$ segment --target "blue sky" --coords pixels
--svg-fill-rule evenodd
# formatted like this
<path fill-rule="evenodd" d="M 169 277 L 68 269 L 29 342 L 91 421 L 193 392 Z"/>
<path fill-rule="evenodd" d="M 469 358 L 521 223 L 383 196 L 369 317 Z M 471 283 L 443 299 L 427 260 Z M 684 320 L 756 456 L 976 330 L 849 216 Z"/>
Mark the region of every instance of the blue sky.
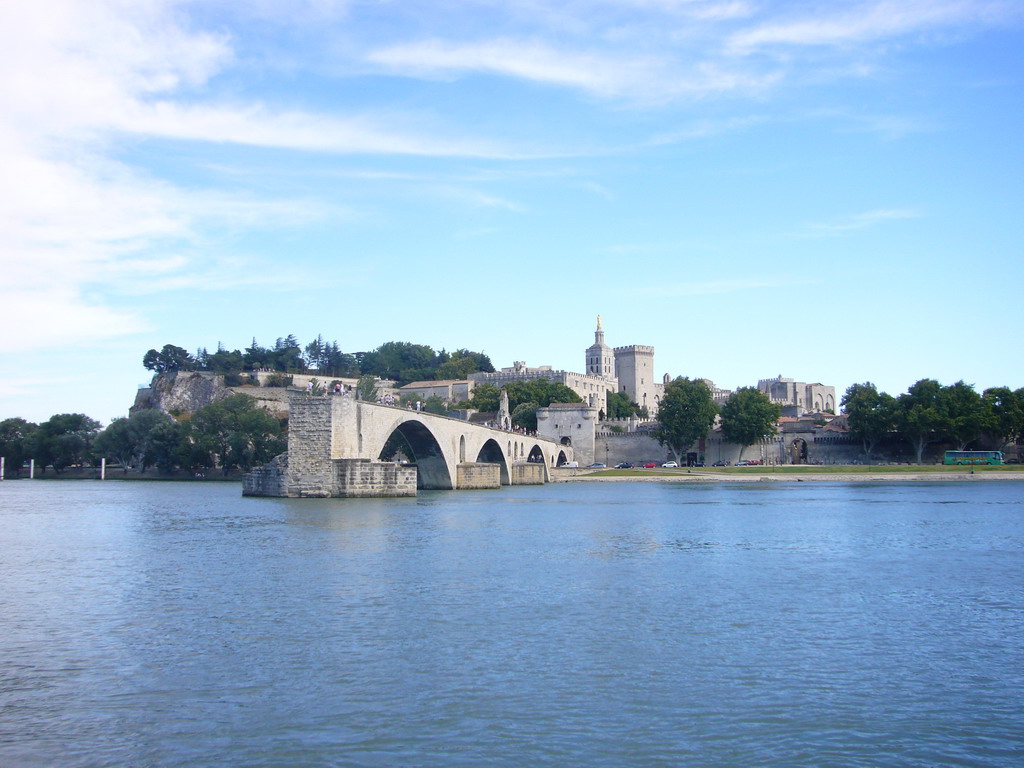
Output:
<path fill-rule="evenodd" d="M 0 8 L 0 327 L 0 416 L 44 420 L 54 413 L 84 412 L 103 422 L 127 413 L 138 385 L 149 380 L 140 359 L 151 346 L 239 348 L 294 333 L 304 344 L 319 333 L 353 353 L 393 340 L 487 352 L 497 368 L 519 360 L 579 371 L 599 313 L 610 345 L 653 344 L 658 373 L 708 378 L 729 389 L 777 375 L 845 387 L 867 379 L 894 395 L 924 377 L 988 386 L 1024 386 L 1020 322 L 1024 183 L 1024 13 L 1019 3 L 981 0 L 782 2 L 747 0 L 432 1 L 176 2 L 157 0 L 36 0 Z"/>

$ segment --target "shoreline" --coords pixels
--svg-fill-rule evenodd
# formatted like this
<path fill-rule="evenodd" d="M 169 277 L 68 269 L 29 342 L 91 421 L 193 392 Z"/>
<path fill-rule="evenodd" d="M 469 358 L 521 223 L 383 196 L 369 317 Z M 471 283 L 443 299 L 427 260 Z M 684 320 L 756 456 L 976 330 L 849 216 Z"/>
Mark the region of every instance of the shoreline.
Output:
<path fill-rule="evenodd" d="M 1015 471 L 955 472 L 941 472 L 841 473 L 818 472 L 794 473 L 755 472 L 738 474 L 689 472 L 677 473 L 602 476 L 601 469 L 593 472 L 562 476 L 552 472 L 552 482 L 681 482 L 704 483 L 797 482 L 831 482 L 840 483 L 863 482 L 923 482 L 1024 481 L 1024 472 Z"/>

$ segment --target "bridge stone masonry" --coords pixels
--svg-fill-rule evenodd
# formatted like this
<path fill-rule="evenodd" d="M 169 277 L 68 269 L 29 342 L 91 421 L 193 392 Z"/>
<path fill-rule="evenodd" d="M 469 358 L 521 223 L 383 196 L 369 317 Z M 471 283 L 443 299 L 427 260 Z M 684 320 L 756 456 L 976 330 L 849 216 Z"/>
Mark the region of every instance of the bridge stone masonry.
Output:
<path fill-rule="evenodd" d="M 573 459 L 573 449 L 554 440 L 476 425 L 466 421 L 403 408 L 360 401 L 348 396 L 324 396 L 293 393 L 289 401 L 288 451 L 244 476 L 243 495 L 283 497 L 362 497 L 415 495 L 418 489 L 467 489 L 498 488 L 503 485 L 542 484 L 551 480 L 551 468 Z M 398 444 L 414 463 L 398 465 L 383 454 Z"/>

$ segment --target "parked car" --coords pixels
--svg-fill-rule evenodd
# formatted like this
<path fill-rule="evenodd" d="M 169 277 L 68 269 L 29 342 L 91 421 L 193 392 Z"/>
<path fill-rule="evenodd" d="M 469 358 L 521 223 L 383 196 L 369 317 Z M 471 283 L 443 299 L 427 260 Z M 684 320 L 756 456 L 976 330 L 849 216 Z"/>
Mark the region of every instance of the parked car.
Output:
<path fill-rule="evenodd" d="M 588 468 L 606 468 L 607 466 L 606 464 L 598 462 L 596 462 L 589 465 L 588 464 Z"/>
<path fill-rule="evenodd" d="M 677 462 L 673 461 L 668 461 L 670 462 L 666 462 L 661 465 L 664 468 L 678 468 L 679 466 Z"/>
<path fill-rule="evenodd" d="M 655 468 L 658 466 L 656 462 L 647 462 L 643 464 L 643 468 L 649 469 L 651 468 Z"/>
<path fill-rule="evenodd" d="M 617 469 L 624 469 L 633 468 L 634 464 L 627 462 L 622 462 L 614 466 Z"/>
<path fill-rule="evenodd" d="M 565 468 L 579 468 L 579 463 L 575 461 L 566 461 L 559 465 L 560 467 Z"/>
<path fill-rule="evenodd" d="M 701 461 L 696 461 L 689 465 L 689 466 L 697 468 L 701 468 L 705 466 L 705 463 Z"/>
<path fill-rule="evenodd" d="M 714 462 L 712 466 L 717 467 L 725 467 L 730 465 L 730 461 L 726 460 L 721 460 Z"/>

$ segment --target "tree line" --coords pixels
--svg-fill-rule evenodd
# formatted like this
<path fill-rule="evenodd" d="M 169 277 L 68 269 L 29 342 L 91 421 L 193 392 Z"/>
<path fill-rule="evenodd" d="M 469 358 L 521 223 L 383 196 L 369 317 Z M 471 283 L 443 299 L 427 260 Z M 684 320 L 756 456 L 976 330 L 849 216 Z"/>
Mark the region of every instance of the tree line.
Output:
<path fill-rule="evenodd" d="M 933 379 L 921 379 L 897 397 L 881 392 L 870 382 L 855 384 L 848 388 L 840 404 L 852 438 L 861 441 L 866 458 L 870 460 L 877 450 L 884 448 L 886 455 L 898 455 L 902 449 L 910 450 L 918 464 L 922 463 L 925 450 L 932 445 L 943 445 L 960 451 L 972 447 L 1001 451 L 1014 443 L 1024 443 L 1024 388 L 994 387 L 979 393 L 972 386 L 961 381 L 945 387 Z M 776 434 L 781 411 L 763 392 L 751 387 L 738 389 L 719 409 L 704 381 L 678 378 L 668 384 L 659 408 L 658 425 L 652 434 L 680 460 L 695 443 L 707 435 L 720 414 L 722 435 L 726 441 L 745 446 Z"/>
<path fill-rule="evenodd" d="M 96 466 L 103 457 L 125 468 L 136 468 L 143 472 L 154 467 L 163 472 L 184 470 L 197 473 L 219 467 L 225 474 L 235 469 L 245 471 L 265 463 L 286 449 L 286 428 L 284 423 L 257 405 L 254 398 L 243 394 L 235 394 L 199 409 L 189 416 L 175 418 L 159 410 L 144 410 L 114 420 L 103 430 L 99 422 L 83 414 L 59 414 L 38 425 L 21 418 L 10 418 L 0 422 L 0 454 L 6 459 L 5 472 L 8 477 L 19 477 L 24 464 L 33 459 L 42 475 L 50 466 L 58 474 L 71 467 Z"/>
<path fill-rule="evenodd" d="M 1024 441 L 1024 388 L 1013 390 L 1006 386 L 989 388 L 979 394 L 973 386 L 960 381 L 946 387 L 933 379 L 921 379 L 897 397 L 879 391 L 872 382 L 853 384 L 846 391 L 840 405 L 846 415 L 851 436 L 860 441 L 868 460 L 881 447 L 888 453 L 898 451 L 900 443 L 912 450 L 919 465 L 921 461 L 928 445 L 943 444 L 959 451 L 972 447 L 981 449 L 1004 450 L 1007 446 Z"/>
<path fill-rule="evenodd" d="M 277 339 L 272 347 L 261 346 L 254 337 L 250 346 L 242 350 L 228 350 L 219 344 L 217 350 L 211 353 L 205 348 L 199 348 L 195 354 L 173 344 L 164 345 L 161 350 L 151 349 L 143 355 L 143 367 L 157 373 L 180 371 L 204 371 L 228 375 L 259 369 L 288 373 L 314 373 L 326 377 L 351 377 L 372 376 L 396 381 L 401 386 L 418 380 L 462 380 L 472 373 L 495 371 L 487 354 L 464 349 L 435 351 L 429 346 L 404 342 L 388 342 L 369 352 L 344 353 L 336 341 L 326 341 L 321 334 L 303 347 L 293 334 Z"/>
<path fill-rule="evenodd" d="M 745 447 L 776 433 L 781 411 L 780 405 L 771 402 L 767 395 L 753 387 L 740 388 L 734 392 L 721 408 L 715 403 L 710 388 L 703 380 L 680 377 L 666 384 L 658 413 L 658 425 L 652 432 L 652 436 L 671 451 L 678 464 L 685 465 L 685 455 L 694 444 L 708 435 L 720 414 L 722 434 L 725 440 Z"/>

